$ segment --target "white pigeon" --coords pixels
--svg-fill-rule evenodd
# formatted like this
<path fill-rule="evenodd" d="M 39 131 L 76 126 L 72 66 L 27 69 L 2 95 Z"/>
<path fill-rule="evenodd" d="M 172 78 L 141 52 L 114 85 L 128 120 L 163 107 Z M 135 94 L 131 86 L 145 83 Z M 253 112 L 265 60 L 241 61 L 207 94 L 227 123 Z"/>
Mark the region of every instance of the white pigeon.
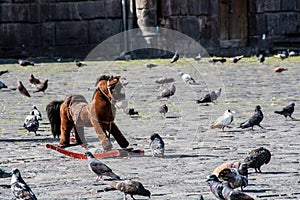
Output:
<path fill-rule="evenodd" d="M 192 78 L 194 77 L 192 77 L 188 74 L 181 72 L 179 72 L 179 74 L 183 81 L 190 84 L 192 83 L 196 83 L 196 81 Z"/>
<path fill-rule="evenodd" d="M 32 108 L 31 112 L 29 113 L 33 112 L 34 114 L 37 118 L 37 120 L 42 120 L 42 116 L 40 111 L 39 111 L 35 105 L 33 105 Z"/>
<path fill-rule="evenodd" d="M 34 111 L 31 111 L 30 115 L 29 115 L 25 118 L 24 125 L 23 125 L 26 130 L 28 130 L 28 132 L 34 132 L 36 136 L 39 135 L 35 132 L 38 130 L 39 126 L 39 122 L 37 118 L 34 113 Z"/>
<path fill-rule="evenodd" d="M 197 56 L 194 58 L 196 61 L 200 61 L 202 58 L 200 53 L 199 52 L 198 56 Z"/>
<path fill-rule="evenodd" d="M 223 132 L 224 130 L 224 128 L 229 126 L 232 123 L 233 119 L 233 115 L 234 111 L 228 110 L 226 110 L 224 114 L 216 119 L 216 121 L 209 127 L 212 129 L 217 128 L 221 128 Z"/>

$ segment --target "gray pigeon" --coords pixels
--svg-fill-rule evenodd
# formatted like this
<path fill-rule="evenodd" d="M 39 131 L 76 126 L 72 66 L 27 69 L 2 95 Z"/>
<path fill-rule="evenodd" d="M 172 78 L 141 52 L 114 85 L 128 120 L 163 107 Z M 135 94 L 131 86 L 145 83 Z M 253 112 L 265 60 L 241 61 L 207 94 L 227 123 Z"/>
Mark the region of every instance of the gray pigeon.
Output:
<path fill-rule="evenodd" d="M 154 67 L 157 67 L 158 65 L 150 63 L 145 65 L 147 66 L 146 67 L 150 69 Z"/>
<path fill-rule="evenodd" d="M 291 116 L 293 114 L 294 110 L 295 103 L 291 103 L 291 104 L 283 108 L 279 111 L 274 111 L 274 113 L 282 115 L 286 118 L 287 121 L 287 117 L 290 117 L 292 119 L 296 119 Z"/>
<path fill-rule="evenodd" d="M 241 187 L 241 190 L 248 185 L 248 177 L 244 175 L 241 175 L 238 171 L 238 169 L 234 168 L 226 168 L 222 170 L 221 170 L 219 174 L 218 178 L 229 183 L 230 187 L 235 189 L 236 188 Z M 247 166 L 246 164 L 245 166 Z M 246 174 L 248 174 L 247 172 Z"/>
<path fill-rule="evenodd" d="M 253 131 L 253 128 L 255 125 L 261 127 L 263 130 L 263 128 L 260 124 L 264 117 L 262 111 L 261 112 L 261 108 L 258 104 L 255 108 L 255 112 L 253 116 L 246 121 L 240 124 L 239 128 L 242 128 L 243 129 L 251 127 Z"/>
<path fill-rule="evenodd" d="M 173 63 L 177 61 L 178 61 L 179 57 L 178 51 L 176 51 L 172 58 L 171 62 L 169 63 Z"/>
<path fill-rule="evenodd" d="M 30 132 L 34 132 L 37 137 L 38 134 L 36 133 L 39 127 L 39 122 L 36 116 L 35 115 L 34 111 L 31 111 L 30 115 L 29 115 L 26 117 L 23 125 L 26 130 Z"/>
<path fill-rule="evenodd" d="M 42 120 L 42 116 L 40 111 L 39 111 L 35 105 L 34 106 L 33 104 L 32 109 L 30 113 L 31 114 L 33 112 L 37 119 L 38 120 Z"/>
<path fill-rule="evenodd" d="M 155 81 L 156 83 L 161 84 L 170 83 L 175 81 L 175 79 L 173 78 L 161 77 L 163 78 L 159 78 L 159 79 Z"/>
<path fill-rule="evenodd" d="M 103 176 L 108 176 L 114 179 L 120 179 L 120 177 L 114 173 L 112 171 L 109 167 L 100 161 L 101 160 L 96 159 L 92 153 L 88 151 L 84 154 L 87 156 L 88 164 L 88 166 L 91 172 L 95 173 L 97 176 L 97 181 L 103 178 L 101 177 Z"/>
<path fill-rule="evenodd" d="M 26 66 L 30 66 L 28 65 L 34 66 L 34 62 L 27 60 L 19 59 L 18 62 L 19 65 L 25 67 Z"/>
<path fill-rule="evenodd" d="M 14 168 L 15 169 L 12 169 L 11 187 L 11 190 L 13 195 L 16 199 L 23 200 L 37 200 L 37 198 L 31 189 L 25 182 L 22 178 L 21 175 L 20 171 L 18 169 Z"/>
<path fill-rule="evenodd" d="M 174 83 L 172 83 L 171 86 L 165 89 L 161 92 L 161 96 L 157 97 L 160 99 L 160 98 L 164 98 L 164 97 L 168 98 L 174 95 L 176 91 L 176 88 Z"/>
<path fill-rule="evenodd" d="M 0 89 L 4 88 L 8 88 L 1 80 L 0 83 Z"/>
<path fill-rule="evenodd" d="M 124 193 L 124 199 L 126 199 L 126 195 L 128 194 L 133 198 L 131 199 L 136 199 L 132 196 L 136 195 L 145 196 L 150 198 L 151 194 L 151 193 L 149 190 L 145 189 L 141 182 L 130 180 L 124 180 L 120 181 L 105 181 L 103 182 L 118 190 Z"/>
<path fill-rule="evenodd" d="M 4 167 L 0 167 L 0 178 L 4 178 L 11 177 L 12 176 L 12 172 L 8 169 Z"/>
<path fill-rule="evenodd" d="M 165 116 L 168 111 L 168 106 L 165 104 L 163 105 L 159 108 L 159 113 L 160 113 Z"/>
<path fill-rule="evenodd" d="M 214 175 L 210 175 L 207 180 L 208 184 L 210 187 L 211 192 L 220 200 L 254 200 L 252 197 L 238 190 L 234 190 L 234 189 L 230 187 L 229 183 L 227 181 L 221 182 L 216 175 L 212 174 Z"/>
<path fill-rule="evenodd" d="M 164 157 L 164 153 L 165 149 L 164 142 L 160 136 L 159 134 L 155 133 L 153 134 L 152 134 L 150 138 L 151 142 L 150 141 L 150 146 L 152 153 L 153 157 Z"/>
<path fill-rule="evenodd" d="M 182 79 L 185 83 L 190 83 L 188 84 L 195 83 L 196 83 L 195 79 L 191 76 L 188 74 L 181 72 L 179 72 L 179 74 Z"/>
<path fill-rule="evenodd" d="M 33 90 L 33 93 L 41 92 L 42 91 L 45 95 L 45 91 L 48 87 L 48 80 L 47 78 L 44 82 L 37 86 L 37 88 L 34 92 Z"/>

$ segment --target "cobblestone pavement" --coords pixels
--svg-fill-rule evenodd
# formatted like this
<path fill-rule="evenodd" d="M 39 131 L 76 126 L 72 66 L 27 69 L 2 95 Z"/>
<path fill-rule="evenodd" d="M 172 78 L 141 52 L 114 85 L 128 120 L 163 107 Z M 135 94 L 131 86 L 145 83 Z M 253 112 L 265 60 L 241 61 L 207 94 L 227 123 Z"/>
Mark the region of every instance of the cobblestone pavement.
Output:
<path fill-rule="evenodd" d="M 86 62 L 87 66 L 78 69 L 74 63 L 38 63 L 34 66 L 21 67 L 16 64 L 0 65 L 0 70 L 8 69 L 10 73 L 1 75 L 0 79 L 9 87 L 0 91 L 0 139 L 1 165 L 10 168 L 19 168 L 24 178 L 39 199 L 123 199 L 123 194 L 118 191 L 104 191 L 108 186 L 100 182 L 96 182 L 96 176 L 88 170 L 86 161 L 67 157 L 59 153 L 45 148 L 46 143 L 58 143 L 58 139 L 53 139 L 45 110 L 46 105 L 53 100 L 63 100 L 67 94 L 76 93 L 84 95 L 89 102 L 92 98 L 93 90 L 87 90 L 95 85 L 96 78 L 103 74 L 118 74 L 127 79 L 126 93 L 129 105 L 140 113 L 139 118 L 131 118 L 121 110 L 117 110 L 116 123 L 127 138 L 133 148 L 145 150 L 145 156 L 118 158 L 106 158 L 102 160 L 117 174 L 123 178 L 138 180 L 152 193 L 151 199 L 197 199 L 197 194 L 202 194 L 205 199 L 216 199 L 210 191 L 205 178 L 219 165 L 227 161 L 242 161 L 250 150 L 262 146 L 270 150 L 273 156 L 269 164 L 262 167 L 263 173 L 259 174 L 250 169 L 249 186 L 243 191 L 256 199 L 300 199 L 300 127 L 300 121 L 285 121 L 284 117 L 274 114 L 274 111 L 292 102 L 296 103 L 294 116 L 300 119 L 300 98 L 299 94 L 300 82 L 300 60 L 298 56 L 281 61 L 268 57 L 265 64 L 258 64 L 255 58 L 245 58 L 236 64 L 230 62 L 213 64 L 204 59 L 199 62 L 189 59 L 182 59 L 171 65 L 168 60 L 144 60 L 105 62 Z M 32 133 L 27 133 L 22 124 L 33 104 L 42 111 L 43 117 L 37 137 Z M 265 129 L 255 127 L 254 131 L 237 129 L 238 125 L 252 115 L 256 105 L 261 105 L 265 117 L 261 124 Z M 227 108 L 235 111 L 232 128 L 222 132 L 218 129 L 211 130 L 209 126 L 217 117 L 223 114 Z M 165 158 L 153 158 L 149 149 L 150 135 L 155 132 L 159 133 L 166 143 Z M 154 81 L 163 76 L 172 77 L 176 80 L 176 94 L 168 99 L 157 100 L 160 91 L 170 84 L 160 85 Z M 196 104 L 196 100 L 207 92 L 218 89 L 222 88 L 222 95 L 215 104 L 203 105 Z M 28 78 L 31 73 L 41 80 L 49 79 L 49 86 L 45 93 L 31 93 L 35 88 L 29 84 Z M 92 152 L 101 148 L 93 128 L 86 128 L 86 136 Z M 0 181 L 0 199 L 12 199 L 9 187 L 10 177 Z M 179 71 L 193 75 L 197 82 L 196 84 L 185 84 L 178 75 Z M 16 89 L 18 79 L 22 81 L 32 95 L 31 99 L 22 95 Z M 169 108 L 166 118 L 160 116 L 158 109 L 165 102 Z M 276 66 L 285 67 L 289 70 L 277 74 L 271 70 Z M 149 62 L 159 66 L 149 69 L 144 65 Z M 81 147 L 71 147 L 72 151 L 85 152 Z M 116 142 L 112 142 L 115 148 L 119 148 Z M 142 197 L 136 196 L 137 199 L 148 199 Z"/>

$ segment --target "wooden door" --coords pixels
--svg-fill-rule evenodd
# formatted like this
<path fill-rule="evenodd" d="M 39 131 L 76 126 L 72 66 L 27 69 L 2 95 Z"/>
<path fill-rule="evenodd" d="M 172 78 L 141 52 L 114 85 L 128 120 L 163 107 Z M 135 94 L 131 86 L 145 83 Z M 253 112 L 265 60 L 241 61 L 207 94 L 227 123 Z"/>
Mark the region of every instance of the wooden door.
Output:
<path fill-rule="evenodd" d="M 220 43 L 221 47 L 240 47 L 247 46 L 248 40 L 248 0 L 219 0 L 219 5 L 220 27 Z"/>

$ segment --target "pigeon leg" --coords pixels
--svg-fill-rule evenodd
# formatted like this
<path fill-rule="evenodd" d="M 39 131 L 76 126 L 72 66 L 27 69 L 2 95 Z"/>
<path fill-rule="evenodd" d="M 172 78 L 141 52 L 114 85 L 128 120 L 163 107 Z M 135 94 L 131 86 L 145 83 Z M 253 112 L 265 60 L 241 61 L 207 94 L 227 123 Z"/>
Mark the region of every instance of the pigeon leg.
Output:
<path fill-rule="evenodd" d="M 127 200 L 126 193 L 124 193 L 124 200 Z"/>
<path fill-rule="evenodd" d="M 135 200 L 135 199 L 131 193 L 131 198 L 134 200 Z"/>
<path fill-rule="evenodd" d="M 263 129 L 265 128 L 260 125 L 257 125 L 262 129 Z"/>

